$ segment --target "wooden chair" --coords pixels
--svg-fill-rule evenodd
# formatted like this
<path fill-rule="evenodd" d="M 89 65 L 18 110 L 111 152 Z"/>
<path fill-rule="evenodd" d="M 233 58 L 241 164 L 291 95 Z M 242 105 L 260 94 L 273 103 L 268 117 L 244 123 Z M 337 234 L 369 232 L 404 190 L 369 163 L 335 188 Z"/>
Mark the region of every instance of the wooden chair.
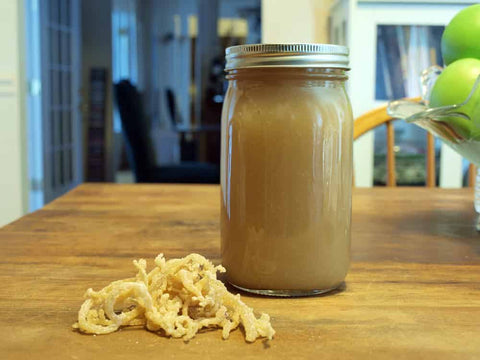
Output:
<path fill-rule="evenodd" d="M 395 141 L 393 121 L 398 120 L 389 116 L 386 110 L 388 106 L 382 106 L 368 112 L 357 118 L 354 123 L 354 140 L 355 140 L 367 132 L 379 126 L 384 124 L 386 125 L 387 147 L 386 161 L 387 167 L 387 186 L 392 187 L 396 187 L 395 160 L 395 154 L 394 149 Z M 436 183 L 435 164 L 435 159 L 434 136 L 427 132 L 426 174 L 426 187 L 435 187 Z M 475 183 L 476 170 L 474 165 L 470 163 L 468 178 L 468 186 L 473 187 Z"/>

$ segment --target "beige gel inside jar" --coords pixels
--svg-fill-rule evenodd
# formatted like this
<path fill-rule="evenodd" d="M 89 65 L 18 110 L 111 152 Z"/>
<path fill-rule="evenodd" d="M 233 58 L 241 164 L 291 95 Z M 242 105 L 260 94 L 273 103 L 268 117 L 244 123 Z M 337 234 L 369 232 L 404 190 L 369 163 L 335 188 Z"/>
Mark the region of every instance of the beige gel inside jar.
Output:
<path fill-rule="evenodd" d="M 221 198 L 221 220 L 222 262 L 227 270 L 227 279 L 233 285 L 244 290 L 265 295 L 294 296 L 317 294 L 337 288 L 343 282 L 349 267 L 352 176 L 352 141 L 353 125 L 351 108 L 344 86 L 348 64 L 347 48 L 331 45 L 302 44 L 298 45 L 248 45 L 227 49 L 227 76 L 229 84 L 222 115 Z"/>

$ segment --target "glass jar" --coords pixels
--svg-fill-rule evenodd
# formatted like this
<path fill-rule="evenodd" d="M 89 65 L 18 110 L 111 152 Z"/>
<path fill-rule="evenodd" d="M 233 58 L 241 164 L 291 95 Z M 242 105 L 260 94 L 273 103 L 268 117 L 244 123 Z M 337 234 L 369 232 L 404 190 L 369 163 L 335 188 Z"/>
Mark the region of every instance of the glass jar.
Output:
<path fill-rule="evenodd" d="M 352 176 L 353 122 L 351 108 L 344 85 L 348 68 L 348 49 L 342 46 L 313 44 L 280 45 L 244 45 L 228 48 L 226 69 L 229 82 L 222 115 L 221 182 L 221 228 L 222 262 L 227 270 L 227 280 L 236 287 L 246 291 L 267 295 L 298 296 L 322 293 L 336 288 L 342 284 L 349 268 Z"/>

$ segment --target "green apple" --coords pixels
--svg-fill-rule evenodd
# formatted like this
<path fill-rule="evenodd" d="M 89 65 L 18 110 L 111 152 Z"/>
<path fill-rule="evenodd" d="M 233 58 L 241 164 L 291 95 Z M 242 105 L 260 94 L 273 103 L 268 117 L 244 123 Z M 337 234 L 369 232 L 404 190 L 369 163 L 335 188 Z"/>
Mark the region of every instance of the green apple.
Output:
<path fill-rule="evenodd" d="M 473 58 L 480 59 L 480 3 L 466 8 L 457 13 L 445 29 L 441 42 L 441 48 L 444 61 L 446 65 L 448 65 L 459 59 L 468 58 Z"/>
<path fill-rule="evenodd" d="M 463 103 L 468 97 L 477 79 L 480 75 L 480 60 L 471 58 L 467 58 L 458 60 L 449 65 L 440 75 L 437 79 L 433 87 L 430 98 L 430 107 L 438 107 Z M 480 90 L 477 90 L 467 104 L 459 108 L 458 112 L 462 113 L 468 116 L 471 120 L 465 119 L 458 117 L 449 117 L 444 120 L 447 123 L 460 135 L 466 139 L 472 139 L 480 140 Z"/>

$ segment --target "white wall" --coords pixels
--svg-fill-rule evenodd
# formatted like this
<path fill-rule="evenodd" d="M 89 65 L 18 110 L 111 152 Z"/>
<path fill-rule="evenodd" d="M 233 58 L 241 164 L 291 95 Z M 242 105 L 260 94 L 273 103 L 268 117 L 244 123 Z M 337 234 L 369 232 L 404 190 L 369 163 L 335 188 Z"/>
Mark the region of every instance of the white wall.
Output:
<path fill-rule="evenodd" d="M 0 1 L 0 132 L 0 227 L 12 221 L 26 213 L 28 205 L 26 129 L 25 120 L 25 83 L 24 78 L 25 74 L 24 63 L 24 0 L 19 0 Z"/>
<path fill-rule="evenodd" d="M 301 42 L 311 42 L 324 43 L 328 42 L 328 33 L 327 29 L 328 17 L 328 10 L 333 0 L 262 0 L 262 43 L 271 43 L 280 42 L 284 43 Z"/>

